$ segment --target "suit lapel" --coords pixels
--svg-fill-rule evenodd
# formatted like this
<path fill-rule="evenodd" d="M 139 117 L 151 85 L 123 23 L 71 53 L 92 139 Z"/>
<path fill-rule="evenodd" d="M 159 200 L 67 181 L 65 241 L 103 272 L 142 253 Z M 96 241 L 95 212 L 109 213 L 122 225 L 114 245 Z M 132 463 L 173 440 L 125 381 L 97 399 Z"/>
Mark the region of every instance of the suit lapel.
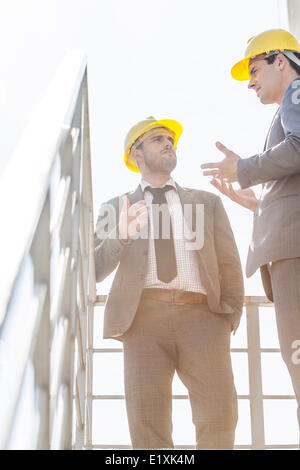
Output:
<path fill-rule="evenodd" d="M 186 224 L 187 229 L 193 232 L 189 234 L 187 231 L 189 241 L 195 242 L 196 238 L 196 204 L 201 204 L 205 203 L 200 199 L 200 193 L 190 189 L 181 188 L 176 182 L 176 185 L 181 202 L 184 212 L 184 205 L 191 204 L 192 206 L 192 220 L 190 220 L 190 217 L 185 217 L 184 223 Z M 205 250 L 201 249 L 196 249 L 199 270 L 202 284 L 208 293 L 211 289 L 210 284 L 208 277 L 209 268 L 207 264 L 206 259 Z M 204 224 L 205 222 L 205 216 L 204 218 Z"/>
<path fill-rule="evenodd" d="M 267 150 L 267 146 L 270 134 L 276 117 L 279 111 L 280 107 L 279 107 L 274 115 L 270 126 L 266 137 L 263 149 L 263 153 L 264 152 Z M 266 183 L 264 183 L 262 184 L 262 188 L 263 190 L 266 185 Z"/>
<path fill-rule="evenodd" d="M 272 121 L 269 128 L 265 141 L 263 151 L 264 153 L 267 149 L 268 140 L 271 132 L 271 130 L 272 128 L 276 117 L 278 113 L 280 108 L 278 108 L 274 116 L 273 117 Z"/>
<path fill-rule="evenodd" d="M 184 219 L 187 228 L 190 233 L 188 233 L 188 237 L 192 242 L 192 238 L 196 236 L 192 237 L 191 233 L 195 233 L 196 227 L 196 202 L 194 197 L 194 193 L 192 189 L 183 188 L 175 182 L 176 187 L 179 195 L 183 211 Z M 192 217 L 188 216 L 190 213 L 190 211 L 185 210 L 185 206 L 189 206 L 190 204 L 192 208 Z"/>
<path fill-rule="evenodd" d="M 143 253 L 144 253 L 149 250 L 148 249 L 149 244 L 148 237 L 147 239 L 140 237 L 132 244 L 132 252 L 133 256 L 135 256 L 136 261 L 139 265 L 141 259 L 143 259 Z M 144 199 L 144 195 L 142 190 L 140 184 L 139 184 L 135 191 L 128 193 L 127 196 L 130 203 L 130 205 L 132 205 L 137 202 Z M 143 263 L 143 269 L 145 272 L 147 265 L 147 263 Z"/>
<path fill-rule="evenodd" d="M 140 200 L 144 199 L 143 191 L 142 190 L 140 184 L 139 184 L 135 191 L 128 193 L 127 196 L 131 205 L 139 201 Z"/>

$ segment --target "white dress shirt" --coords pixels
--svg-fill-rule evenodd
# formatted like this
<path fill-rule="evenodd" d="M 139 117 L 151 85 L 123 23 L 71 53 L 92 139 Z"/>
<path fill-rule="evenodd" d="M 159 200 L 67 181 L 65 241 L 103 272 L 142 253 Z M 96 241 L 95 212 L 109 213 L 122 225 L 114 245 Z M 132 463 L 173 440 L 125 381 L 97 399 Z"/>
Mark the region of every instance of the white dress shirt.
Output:
<path fill-rule="evenodd" d="M 153 224 L 152 205 L 153 195 L 149 191 L 145 190 L 146 186 L 155 187 L 142 178 L 140 185 L 144 194 L 144 198 L 149 206 L 149 240 L 148 263 L 144 288 L 161 288 L 172 289 L 196 292 L 206 294 L 205 290 L 201 282 L 195 250 L 185 250 L 186 241 L 184 237 L 184 220 L 182 207 L 179 196 L 174 181 L 171 177 L 163 186 L 168 185 L 172 185 L 175 189 L 166 192 L 165 194 L 169 209 L 171 219 L 173 234 L 177 268 L 177 275 L 169 284 L 159 280 L 157 276 L 155 248 L 153 233 Z"/>

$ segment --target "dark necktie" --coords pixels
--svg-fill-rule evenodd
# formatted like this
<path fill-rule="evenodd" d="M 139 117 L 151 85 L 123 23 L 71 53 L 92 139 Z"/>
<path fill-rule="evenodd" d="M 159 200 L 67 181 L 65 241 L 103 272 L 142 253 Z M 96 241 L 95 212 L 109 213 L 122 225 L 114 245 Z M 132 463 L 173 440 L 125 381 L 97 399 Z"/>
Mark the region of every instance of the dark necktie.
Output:
<path fill-rule="evenodd" d="M 155 238 L 154 237 L 157 272 L 158 279 L 163 282 L 168 283 L 176 277 L 177 273 L 176 258 L 175 253 L 173 236 L 171 220 L 165 193 L 175 187 L 167 185 L 162 188 L 153 188 L 148 186 L 144 188 L 153 194 L 152 205 L 156 205 L 153 209 L 158 211 L 159 216 L 153 217 L 153 226 Z M 166 222 L 166 219 L 170 225 L 169 238 L 163 238 L 162 227 L 163 229 L 162 204 Z"/>

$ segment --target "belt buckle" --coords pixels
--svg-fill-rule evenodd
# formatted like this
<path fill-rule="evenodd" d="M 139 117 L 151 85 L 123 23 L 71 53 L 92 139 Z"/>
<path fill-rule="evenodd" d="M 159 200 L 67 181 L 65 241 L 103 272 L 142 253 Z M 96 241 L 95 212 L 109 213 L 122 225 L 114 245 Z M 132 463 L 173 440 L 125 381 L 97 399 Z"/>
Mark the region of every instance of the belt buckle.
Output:
<path fill-rule="evenodd" d="M 176 305 L 185 305 L 184 302 L 178 302 L 175 300 L 176 292 L 177 291 L 172 291 L 171 296 L 171 304 Z M 180 292 L 179 290 L 178 292 Z"/>

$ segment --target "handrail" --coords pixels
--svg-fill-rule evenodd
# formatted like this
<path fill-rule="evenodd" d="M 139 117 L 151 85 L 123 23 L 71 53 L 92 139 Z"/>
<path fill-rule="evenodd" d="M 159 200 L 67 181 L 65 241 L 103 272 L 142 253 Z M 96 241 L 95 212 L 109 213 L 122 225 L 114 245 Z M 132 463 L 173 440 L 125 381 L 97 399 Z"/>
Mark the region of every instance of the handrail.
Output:
<path fill-rule="evenodd" d="M 0 186 L 0 214 L 3 222 L 0 235 L 0 449 L 30 448 L 35 449 L 68 449 L 85 447 L 91 433 L 91 411 L 87 405 L 91 381 L 90 374 L 89 353 L 94 304 L 96 293 L 93 235 L 94 231 L 89 131 L 87 65 L 86 57 L 81 51 L 71 51 L 66 56 L 47 91 L 45 97 L 37 108 L 2 178 Z"/>
<path fill-rule="evenodd" d="M 73 114 L 77 98 L 86 67 L 86 59 L 83 53 L 78 51 L 72 51 L 66 56 L 54 78 L 45 96 L 34 113 L 0 181 L 0 211 L 2 223 L 0 235 L 0 256 L 2 267 L 0 271 L 0 325 L 2 324 L 13 286 L 23 260 L 30 247 L 35 229 L 48 188 L 50 171 L 54 162 L 55 155 L 61 143 L 70 129 L 71 118 Z"/>

